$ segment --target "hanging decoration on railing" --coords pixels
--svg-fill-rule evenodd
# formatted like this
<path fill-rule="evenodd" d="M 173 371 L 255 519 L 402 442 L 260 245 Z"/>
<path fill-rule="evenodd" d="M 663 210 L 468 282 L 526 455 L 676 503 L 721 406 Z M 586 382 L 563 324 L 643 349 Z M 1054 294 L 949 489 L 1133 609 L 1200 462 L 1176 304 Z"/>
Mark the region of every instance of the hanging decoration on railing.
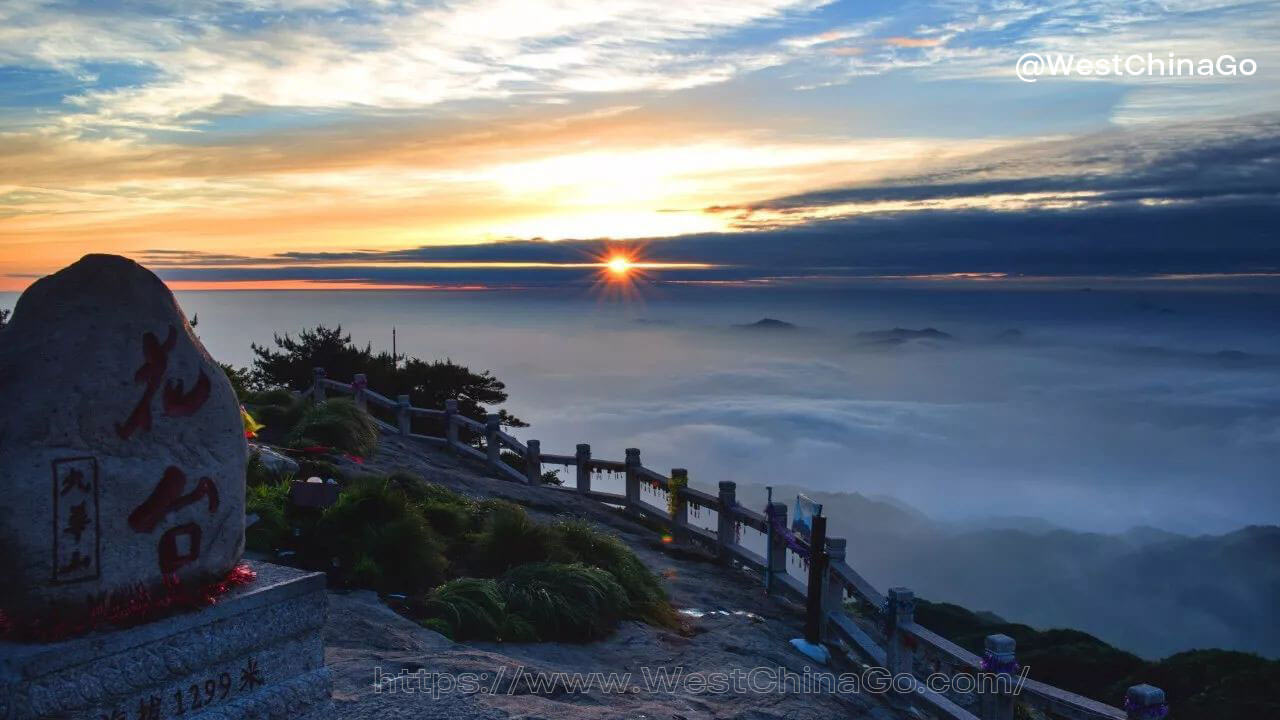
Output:
<path fill-rule="evenodd" d="M 792 529 L 786 526 L 785 513 L 774 513 L 772 504 L 766 507 L 767 519 L 774 535 L 782 539 L 788 548 L 802 558 L 807 559 L 810 553 L 810 547 L 800 539 Z"/>
<path fill-rule="evenodd" d="M 1014 657 L 1007 660 L 1001 660 L 996 654 L 989 650 L 986 650 L 983 655 L 980 662 L 981 668 L 984 672 L 999 674 L 1017 675 L 1021 667 Z"/>
<path fill-rule="evenodd" d="M 1168 715 L 1169 709 L 1167 703 L 1160 703 L 1155 705 L 1145 706 L 1141 705 L 1132 698 L 1126 697 L 1123 704 L 1123 708 L 1130 718 L 1137 718 L 1141 720 L 1161 720 Z"/>
<path fill-rule="evenodd" d="M 673 474 L 669 481 L 669 489 L 667 495 L 668 512 L 671 517 L 675 517 L 684 500 L 681 495 L 681 491 L 689 486 L 687 476 Z"/>

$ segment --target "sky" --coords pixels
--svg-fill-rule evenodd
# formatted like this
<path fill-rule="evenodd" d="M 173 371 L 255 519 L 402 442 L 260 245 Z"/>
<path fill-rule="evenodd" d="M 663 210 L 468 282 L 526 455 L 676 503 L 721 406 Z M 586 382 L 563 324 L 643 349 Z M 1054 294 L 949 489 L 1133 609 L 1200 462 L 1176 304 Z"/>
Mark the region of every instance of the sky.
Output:
<path fill-rule="evenodd" d="M 584 275 L 578 267 L 621 253 L 655 263 L 655 275 L 678 282 L 752 282 L 801 277 L 942 278 L 956 282 L 1087 276 L 1156 278 L 1173 283 L 1226 278 L 1269 285 L 1280 264 L 1273 230 L 1280 215 L 1280 5 L 1209 0 L 1032 2 L 829 2 L 822 0 L 744 0 L 673 3 L 650 0 L 464 0 L 456 2 L 215 0 L 208 3 L 8 0 L 0 4 L 0 290 L 15 291 L 89 252 L 118 252 L 142 260 L 178 288 L 461 288 L 569 282 Z M 1126 72 L 1057 74 L 1020 79 L 1015 67 L 1029 52 L 1046 59 L 1124 60 Z M 1192 63 L 1195 73 L 1160 73 L 1156 61 Z"/>

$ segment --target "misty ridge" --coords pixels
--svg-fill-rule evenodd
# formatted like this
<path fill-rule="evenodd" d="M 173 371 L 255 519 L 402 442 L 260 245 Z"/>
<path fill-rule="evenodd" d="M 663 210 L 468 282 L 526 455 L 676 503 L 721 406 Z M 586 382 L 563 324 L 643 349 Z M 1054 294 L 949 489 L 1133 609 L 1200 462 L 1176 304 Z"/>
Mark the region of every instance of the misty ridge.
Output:
<path fill-rule="evenodd" d="M 1222 535 L 1187 536 L 1144 526 L 1116 534 L 1086 533 L 1056 527 L 1040 518 L 993 518 L 984 523 L 951 523 L 932 519 L 898 501 L 852 493 L 817 492 L 792 485 L 774 486 L 774 498 L 790 502 L 799 491 L 823 503 L 832 535 L 848 538 L 847 560 L 876 586 L 908 585 L 921 597 L 987 611 L 1043 629 L 1065 627 L 1086 631 L 1111 644 L 1153 659 L 1191 648 L 1228 647 L 1274 657 L 1280 655 L 1280 630 L 1271 617 L 1280 593 L 1280 526 L 1252 526 Z M 739 486 L 739 498 L 756 505 L 764 501 L 765 490 L 757 486 Z"/>

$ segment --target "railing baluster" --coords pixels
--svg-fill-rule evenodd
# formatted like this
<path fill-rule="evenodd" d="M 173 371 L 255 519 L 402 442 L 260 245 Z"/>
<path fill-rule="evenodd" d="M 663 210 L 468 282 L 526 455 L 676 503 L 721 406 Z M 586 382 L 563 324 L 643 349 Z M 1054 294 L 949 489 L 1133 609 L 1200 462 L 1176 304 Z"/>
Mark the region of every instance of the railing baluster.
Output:
<path fill-rule="evenodd" d="M 625 452 L 624 466 L 626 503 L 628 510 L 637 511 L 640 507 L 639 477 L 638 469 L 641 465 L 640 456 L 640 450 L 635 448 L 627 448 Z"/>
<path fill-rule="evenodd" d="M 491 468 L 496 468 L 500 458 L 500 451 L 501 445 L 497 435 L 500 429 L 500 417 L 496 414 L 491 413 L 486 415 L 485 429 L 485 433 L 487 464 Z"/>
<path fill-rule="evenodd" d="M 779 579 L 787 575 L 787 554 L 788 550 L 785 538 L 775 532 L 770 532 L 769 551 L 767 559 L 768 565 L 766 571 L 769 575 L 768 589 L 770 593 L 780 593 L 782 589 Z M 774 517 L 780 518 L 781 526 L 786 527 L 787 509 L 786 503 L 774 502 L 769 504 L 766 516 L 766 522 L 772 523 Z"/>
<path fill-rule="evenodd" d="M 411 433 L 410 396 L 406 394 L 402 394 L 397 397 L 397 422 L 399 434 L 403 436 L 407 436 Z"/>
<path fill-rule="evenodd" d="M 450 450 L 455 450 L 459 442 L 458 437 L 458 423 L 455 421 L 458 414 L 458 401 L 455 399 L 448 399 L 445 404 L 445 415 L 444 420 L 447 444 Z"/>
<path fill-rule="evenodd" d="M 718 486 L 719 506 L 717 510 L 717 541 L 720 559 L 727 561 L 731 556 L 731 547 L 737 543 L 736 532 L 736 520 L 734 510 L 737 504 L 736 497 L 736 483 L 732 481 L 720 481 Z"/>
<path fill-rule="evenodd" d="M 823 574 L 822 603 L 822 621 L 820 629 L 820 636 L 824 642 L 828 640 L 830 635 L 830 623 L 826 620 L 831 614 L 841 612 L 843 608 L 844 596 L 844 584 L 839 578 L 834 576 L 831 567 L 836 563 L 845 561 L 846 555 L 846 540 L 842 538 L 828 538 L 826 543 L 828 563 Z"/>
<path fill-rule="evenodd" d="M 576 479 L 577 489 L 579 493 L 585 494 L 591 491 L 591 472 L 590 468 L 591 454 L 591 448 L 589 444 L 578 444 L 576 447 Z"/>
<path fill-rule="evenodd" d="M 355 404 L 361 411 L 367 411 L 367 399 L 366 392 L 368 383 L 366 375 L 362 373 L 355 375 L 352 384 L 353 396 Z"/>
<path fill-rule="evenodd" d="M 1013 692 L 1015 681 L 1012 675 L 1016 660 L 1016 642 L 1012 637 L 1002 634 L 993 634 L 986 637 L 984 641 L 984 659 L 987 663 L 983 674 L 979 677 L 978 688 L 980 695 L 980 720 L 1013 720 L 1015 699 Z"/>
<path fill-rule="evenodd" d="M 913 651 L 907 634 L 903 628 L 907 625 L 914 623 L 914 592 L 902 586 L 888 589 L 887 607 L 885 609 L 888 670 L 894 674 L 911 674 L 913 669 Z"/>
<path fill-rule="evenodd" d="M 681 495 L 681 489 L 688 486 L 688 470 L 683 468 L 672 468 L 668 488 L 671 531 L 674 539 L 683 541 L 688 539 L 688 504 L 685 498 Z"/>
<path fill-rule="evenodd" d="M 1167 714 L 1167 709 L 1164 690 L 1147 684 L 1132 686 L 1127 690 L 1125 704 L 1126 713 L 1129 720 L 1158 720 Z"/>
<path fill-rule="evenodd" d="M 537 485 L 541 484 L 542 476 L 542 471 L 540 441 L 535 439 L 526 441 L 525 472 L 529 485 Z"/>

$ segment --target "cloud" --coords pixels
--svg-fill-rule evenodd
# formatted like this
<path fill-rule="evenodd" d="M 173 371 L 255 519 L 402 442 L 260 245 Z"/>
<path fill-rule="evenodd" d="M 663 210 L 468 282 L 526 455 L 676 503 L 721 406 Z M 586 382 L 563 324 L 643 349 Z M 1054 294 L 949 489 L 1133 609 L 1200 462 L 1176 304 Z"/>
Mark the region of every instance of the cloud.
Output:
<path fill-rule="evenodd" d="M 941 37 L 912 37 L 892 36 L 884 39 L 885 44 L 896 47 L 909 48 L 925 48 L 936 47 L 945 44 L 945 38 Z"/>
<path fill-rule="evenodd" d="M 273 7 L 250 3 L 222 3 L 185 17 L 185 5 L 154 4 L 142 9 L 68 8 L 58 3 L 14 2 L 0 12 L 0 59 L 12 64 L 56 69 L 85 76 L 85 69 L 97 63 L 131 64 L 156 70 L 145 82 L 87 89 L 68 98 L 80 111 L 61 115 L 60 122 L 73 127 L 103 126 L 152 130 L 199 129 L 215 121 L 206 115 L 234 114 L 242 107 L 411 109 L 459 100 L 573 93 L 676 89 L 717 82 L 781 61 L 773 50 L 749 47 L 708 49 L 717 35 L 822 6 L 823 0 L 754 0 L 673 5 L 646 0 L 605 3 L 578 0 L 550 3 L 515 0 L 475 0 L 463 3 L 378 5 L 335 3 Z"/>
<path fill-rule="evenodd" d="M 747 205 L 711 206 L 705 214 L 730 218 L 740 231 L 698 233 L 620 243 L 623 248 L 656 262 L 709 264 L 713 267 L 655 272 L 656 281 L 735 281 L 810 277 L 881 278 L 975 276 L 979 278 L 1188 275 L 1197 280 L 1213 274 L 1247 274 L 1263 278 L 1280 271 L 1280 251 L 1271 234 L 1280 215 L 1280 117 L 1269 115 L 1228 123 L 1168 128 L 1159 133 L 1110 132 L 1087 138 L 1030 144 L 943 163 L 936 170 L 899 179 L 780 197 Z M 546 284 L 591 282 L 591 272 L 578 268 L 430 267 L 442 263 L 528 263 L 577 264 L 612 253 L 619 243 L 608 239 L 510 240 L 494 243 L 417 246 L 397 249 L 290 251 L 267 254 L 148 253 L 173 278 L 364 278 L 368 283 L 459 282 Z"/>

